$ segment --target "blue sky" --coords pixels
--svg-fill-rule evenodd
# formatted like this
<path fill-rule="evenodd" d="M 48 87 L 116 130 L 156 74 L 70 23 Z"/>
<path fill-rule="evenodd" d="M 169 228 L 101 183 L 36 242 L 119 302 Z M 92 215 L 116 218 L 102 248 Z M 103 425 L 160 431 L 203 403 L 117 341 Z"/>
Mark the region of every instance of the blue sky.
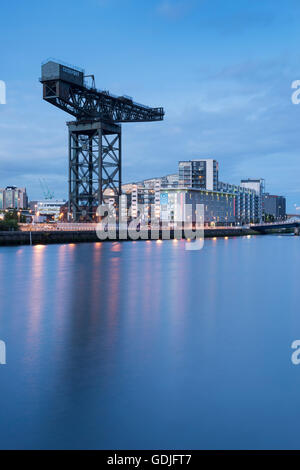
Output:
<path fill-rule="evenodd" d="M 67 130 L 64 123 L 72 117 L 42 101 L 42 88 L 39 81 L 41 60 L 53 57 L 85 68 L 86 73 L 95 73 L 97 87 L 114 93 L 132 95 L 136 101 L 153 106 L 164 106 L 167 115 L 162 123 L 123 124 L 123 182 L 175 172 L 178 160 L 205 157 L 217 158 L 220 164 L 220 180 L 237 183 L 244 177 L 265 177 L 268 191 L 288 196 L 288 210 L 296 212 L 295 205 L 300 207 L 300 107 L 291 103 L 291 82 L 300 78 L 299 42 L 300 4 L 293 0 L 197 0 L 95 0 L 75 1 L 65 0 L 48 2 L 20 1 L 1 3 L 0 58 L 0 78 L 7 84 L 7 105 L 0 105 L 0 187 L 12 184 L 26 186 L 31 199 L 43 197 L 38 178 L 45 178 L 56 197 L 67 197 Z"/>

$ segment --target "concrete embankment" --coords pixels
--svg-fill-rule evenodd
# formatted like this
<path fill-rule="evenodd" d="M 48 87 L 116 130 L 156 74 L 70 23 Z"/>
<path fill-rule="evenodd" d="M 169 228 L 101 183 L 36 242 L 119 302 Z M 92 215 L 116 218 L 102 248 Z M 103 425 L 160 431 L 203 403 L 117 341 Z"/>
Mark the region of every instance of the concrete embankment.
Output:
<path fill-rule="evenodd" d="M 124 240 L 119 240 L 118 232 L 115 239 L 103 240 L 99 240 L 95 231 L 64 231 L 55 230 L 51 231 L 4 231 L 0 232 L 0 246 L 7 245 L 21 245 L 52 244 L 75 243 L 88 242 L 111 241 L 132 241 L 131 238 Z M 250 235 L 257 234 L 253 230 L 241 228 L 217 228 L 213 229 L 207 228 L 204 232 L 205 238 L 222 237 L 230 237 Z M 159 239 L 173 239 L 177 237 L 173 230 L 170 230 L 170 234 L 168 238 L 168 233 L 160 231 L 159 235 Z M 142 240 L 151 239 L 151 231 L 147 232 L 144 232 Z M 183 233 L 182 239 L 186 238 Z"/>

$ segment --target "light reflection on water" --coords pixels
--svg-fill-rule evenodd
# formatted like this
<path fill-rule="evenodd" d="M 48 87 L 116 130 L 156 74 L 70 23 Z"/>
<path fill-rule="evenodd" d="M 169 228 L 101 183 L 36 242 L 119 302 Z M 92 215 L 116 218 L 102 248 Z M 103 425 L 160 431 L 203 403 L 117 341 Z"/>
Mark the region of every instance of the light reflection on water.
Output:
<path fill-rule="evenodd" d="M 299 238 L 290 236 L 206 240 L 202 251 L 186 251 L 184 242 L 167 241 L 79 244 L 0 248 L 0 338 L 7 342 L 7 366 L 0 366 L 1 399 L 0 404 L 0 448 L 281 448 L 298 447 L 297 433 L 300 411 L 297 405 L 300 382 L 300 371 L 290 361 L 290 343 L 300 337 L 299 292 Z"/>

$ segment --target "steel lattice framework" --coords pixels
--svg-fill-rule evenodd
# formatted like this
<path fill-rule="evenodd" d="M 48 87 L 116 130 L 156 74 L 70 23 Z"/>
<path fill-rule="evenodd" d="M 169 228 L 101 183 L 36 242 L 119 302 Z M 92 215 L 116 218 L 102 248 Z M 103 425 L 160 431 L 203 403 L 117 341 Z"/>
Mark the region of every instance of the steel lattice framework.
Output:
<path fill-rule="evenodd" d="M 75 117 L 76 121 L 67 123 L 69 130 L 69 211 L 75 221 L 84 220 L 92 220 L 95 215 L 96 208 L 106 200 L 110 198 L 116 201 L 121 193 L 121 122 L 142 122 L 161 121 L 164 116 L 163 108 L 151 108 L 134 102 L 129 96 L 115 96 L 106 91 L 100 91 L 93 87 L 87 86 L 84 79 L 84 71 L 77 68 L 73 68 L 49 59 L 42 67 L 43 99 Z"/>
<path fill-rule="evenodd" d="M 159 121 L 163 119 L 164 113 L 163 108 L 150 108 L 134 102 L 130 98 L 125 96 L 119 97 L 114 96 L 104 91 L 99 91 L 89 88 L 76 86 L 65 83 L 57 83 L 57 81 L 51 81 L 45 84 L 44 99 L 59 108 L 67 112 L 77 118 L 77 120 L 100 120 L 111 122 L 140 122 Z"/>
<path fill-rule="evenodd" d="M 96 121 L 88 123 L 73 122 L 68 123 L 69 131 L 69 196 L 71 209 L 75 220 L 85 219 L 92 220 L 97 207 L 104 202 L 105 194 L 107 198 L 113 198 L 117 195 L 121 194 L 121 126 Z"/>

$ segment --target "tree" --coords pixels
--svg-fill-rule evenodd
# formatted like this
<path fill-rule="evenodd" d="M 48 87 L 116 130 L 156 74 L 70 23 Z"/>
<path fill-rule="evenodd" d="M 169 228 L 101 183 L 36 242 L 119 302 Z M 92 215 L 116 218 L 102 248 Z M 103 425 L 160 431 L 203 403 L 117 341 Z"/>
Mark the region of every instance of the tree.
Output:
<path fill-rule="evenodd" d="M 13 209 L 14 210 L 9 210 L 4 213 L 4 219 L 0 221 L 0 231 L 14 231 L 19 229 L 18 226 L 18 214 L 17 210 Z"/>

